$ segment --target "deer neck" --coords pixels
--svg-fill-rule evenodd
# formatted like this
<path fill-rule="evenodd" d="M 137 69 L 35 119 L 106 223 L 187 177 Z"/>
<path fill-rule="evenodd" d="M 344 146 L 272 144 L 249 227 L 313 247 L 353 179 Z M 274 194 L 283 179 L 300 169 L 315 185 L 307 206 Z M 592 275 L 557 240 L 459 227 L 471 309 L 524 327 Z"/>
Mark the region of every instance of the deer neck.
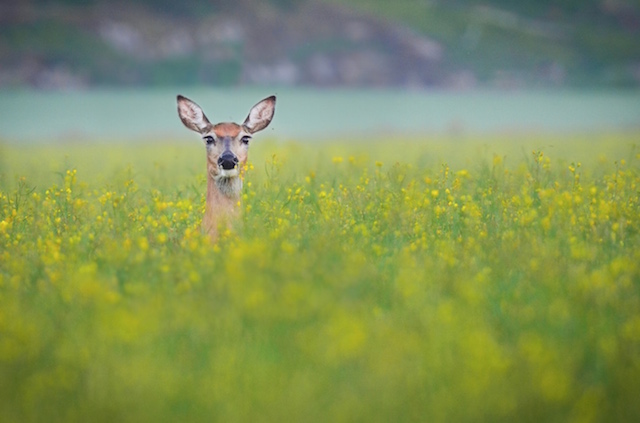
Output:
<path fill-rule="evenodd" d="M 210 170 L 207 177 L 207 189 L 205 213 L 203 221 L 203 229 L 213 237 L 217 237 L 218 229 L 223 225 L 228 225 L 238 211 L 238 205 L 241 197 L 242 181 L 241 176 L 229 177 L 216 177 Z"/>

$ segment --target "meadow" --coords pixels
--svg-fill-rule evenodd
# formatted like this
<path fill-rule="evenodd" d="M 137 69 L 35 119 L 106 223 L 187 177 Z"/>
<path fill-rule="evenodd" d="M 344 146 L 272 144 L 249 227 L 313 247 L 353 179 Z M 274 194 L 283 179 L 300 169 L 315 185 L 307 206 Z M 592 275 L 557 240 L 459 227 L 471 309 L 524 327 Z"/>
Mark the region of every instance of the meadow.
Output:
<path fill-rule="evenodd" d="M 606 133 L 397 136 L 309 143 L 260 138 L 253 143 L 243 196 L 241 219 L 214 243 L 200 233 L 200 223 L 204 209 L 205 165 L 203 146 L 175 141 L 76 143 L 40 145 L 0 144 L 0 422 L 282 421 L 329 422 L 364 421 L 568 421 L 583 422 L 640 421 L 640 155 L 637 132 Z"/>

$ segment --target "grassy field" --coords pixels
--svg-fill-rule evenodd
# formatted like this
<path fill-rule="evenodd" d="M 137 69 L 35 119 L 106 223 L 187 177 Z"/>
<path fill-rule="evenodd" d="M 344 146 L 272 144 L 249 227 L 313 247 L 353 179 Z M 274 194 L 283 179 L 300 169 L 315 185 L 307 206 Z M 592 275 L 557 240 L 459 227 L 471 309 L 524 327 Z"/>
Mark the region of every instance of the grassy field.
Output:
<path fill-rule="evenodd" d="M 200 233 L 205 187 L 204 149 L 194 143 L 167 143 L 34 146 L 0 145 L 0 422 L 282 421 L 511 421 L 640 421 L 640 157 L 638 132 L 582 135 L 502 135 L 494 137 L 443 136 L 314 143 L 257 140 L 252 147 L 240 222 L 213 244 Z"/>

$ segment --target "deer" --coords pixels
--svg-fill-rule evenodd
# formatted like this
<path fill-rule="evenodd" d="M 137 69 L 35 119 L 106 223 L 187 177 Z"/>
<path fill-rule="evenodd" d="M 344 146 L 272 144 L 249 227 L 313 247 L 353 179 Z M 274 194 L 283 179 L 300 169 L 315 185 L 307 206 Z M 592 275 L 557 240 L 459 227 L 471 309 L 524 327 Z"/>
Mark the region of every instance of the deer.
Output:
<path fill-rule="evenodd" d="M 253 134 L 266 128 L 274 117 L 276 99 L 275 95 L 268 97 L 255 104 L 242 124 L 227 122 L 212 124 L 204 113 L 201 107 L 191 100 L 179 94 L 177 98 L 178 114 L 182 122 L 187 128 L 200 134 L 206 148 L 207 166 L 207 187 L 205 211 L 202 223 L 202 229 L 214 242 L 217 238 L 220 229 L 229 225 L 234 221 L 239 211 L 244 174 L 248 157 L 248 149 Z"/>

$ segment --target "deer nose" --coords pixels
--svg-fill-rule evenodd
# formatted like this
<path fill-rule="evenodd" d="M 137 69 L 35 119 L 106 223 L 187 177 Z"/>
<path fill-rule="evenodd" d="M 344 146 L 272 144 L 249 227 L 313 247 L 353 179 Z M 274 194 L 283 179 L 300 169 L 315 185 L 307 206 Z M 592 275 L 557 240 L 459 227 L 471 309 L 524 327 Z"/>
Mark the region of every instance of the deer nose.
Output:
<path fill-rule="evenodd" d="M 238 165 L 239 161 L 237 157 L 231 151 L 227 151 L 222 153 L 218 160 L 218 165 L 225 170 L 229 170 L 233 169 Z"/>

